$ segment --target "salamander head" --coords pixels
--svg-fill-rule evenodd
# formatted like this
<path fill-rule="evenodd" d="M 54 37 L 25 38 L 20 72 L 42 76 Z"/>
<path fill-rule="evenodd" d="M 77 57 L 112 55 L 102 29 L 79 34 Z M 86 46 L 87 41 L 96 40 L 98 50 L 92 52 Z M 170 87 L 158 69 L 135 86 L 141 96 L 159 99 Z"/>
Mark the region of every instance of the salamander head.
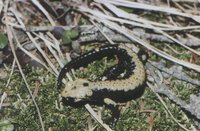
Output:
<path fill-rule="evenodd" d="M 83 79 L 78 79 L 74 81 L 67 82 L 65 87 L 61 93 L 61 96 L 65 98 L 66 99 L 73 99 L 75 103 L 76 102 L 82 101 L 84 100 L 86 100 L 90 99 L 88 97 L 92 96 L 92 91 L 89 84 L 91 83 L 87 80 Z"/>

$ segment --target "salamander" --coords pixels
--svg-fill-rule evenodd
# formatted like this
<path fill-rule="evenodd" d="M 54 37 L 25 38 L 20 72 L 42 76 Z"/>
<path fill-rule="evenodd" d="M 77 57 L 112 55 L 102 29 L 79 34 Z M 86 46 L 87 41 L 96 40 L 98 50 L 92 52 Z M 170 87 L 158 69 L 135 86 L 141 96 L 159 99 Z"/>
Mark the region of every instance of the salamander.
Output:
<path fill-rule="evenodd" d="M 115 105 L 118 103 L 126 102 L 130 100 L 135 99 L 139 97 L 143 94 L 145 88 L 145 84 L 146 76 L 144 67 L 142 61 L 138 58 L 137 54 L 133 52 L 130 48 L 120 45 L 111 45 L 107 46 L 104 46 L 90 51 L 74 59 L 68 63 L 62 68 L 60 73 L 58 77 L 58 88 L 59 90 L 62 84 L 62 80 L 65 76 L 67 72 L 68 72 L 72 69 L 77 69 L 81 67 L 85 67 L 92 62 L 96 60 L 102 59 L 104 57 L 112 57 L 116 56 L 118 59 L 118 64 L 112 67 L 105 72 L 107 79 L 104 81 L 90 81 L 86 79 L 76 79 L 75 81 L 71 81 L 66 83 L 64 88 L 61 92 L 61 96 L 63 97 L 63 101 L 69 105 L 73 106 L 86 104 L 86 103 L 98 105 Z M 117 76 L 123 72 L 125 72 L 123 79 L 117 79 L 116 75 Z"/>

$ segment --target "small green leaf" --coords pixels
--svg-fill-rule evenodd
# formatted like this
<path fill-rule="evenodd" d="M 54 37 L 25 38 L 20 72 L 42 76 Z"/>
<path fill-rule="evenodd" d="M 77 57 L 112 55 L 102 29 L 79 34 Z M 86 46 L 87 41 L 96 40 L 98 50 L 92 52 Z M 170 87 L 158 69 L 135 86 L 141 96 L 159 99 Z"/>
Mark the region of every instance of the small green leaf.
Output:
<path fill-rule="evenodd" d="M 75 29 L 71 30 L 66 30 L 64 31 L 62 41 L 63 39 L 63 44 L 69 44 L 73 41 L 70 39 L 74 39 L 78 37 L 79 35 L 79 30 L 78 29 Z"/>
<path fill-rule="evenodd" d="M 2 49 L 6 47 L 8 43 L 8 39 L 7 38 L 4 34 L 0 33 L 0 49 Z"/>
<path fill-rule="evenodd" d="M 63 35 L 63 36 L 62 40 L 63 44 L 70 44 L 72 41 L 70 37 L 68 36 L 70 35 Z"/>
<path fill-rule="evenodd" d="M 6 120 L 1 120 L 0 123 L 0 131 L 13 131 L 14 130 L 14 126 L 10 121 Z"/>
<path fill-rule="evenodd" d="M 74 39 L 78 37 L 79 35 L 79 30 L 78 29 L 74 29 L 70 31 L 69 34 L 70 38 Z"/>

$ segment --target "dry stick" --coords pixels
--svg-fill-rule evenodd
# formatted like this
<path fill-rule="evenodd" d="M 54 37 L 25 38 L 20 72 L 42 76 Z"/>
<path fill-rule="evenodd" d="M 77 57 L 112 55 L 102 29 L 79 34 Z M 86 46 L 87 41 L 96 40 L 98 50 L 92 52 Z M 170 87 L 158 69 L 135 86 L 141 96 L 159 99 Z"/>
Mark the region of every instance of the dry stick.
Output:
<path fill-rule="evenodd" d="M 173 65 L 171 68 L 167 68 L 166 65 L 163 65 L 159 63 L 148 60 L 148 63 L 152 66 L 156 68 L 161 71 L 161 72 L 166 73 L 169 75 L 174 77 L 182 81 L 184 81 L 188 83 L 190 83 L 197 86 L 200 86 L 200 81 L 198 79 L 194 79 L 192 78 L 181 70 L 177 70 Z"/>
<path fill-rule="evenodd" d="M 166 86 L 163 82 L 164 80 L 162 75 L 160 71 L 155 68 L 158 68 L 153 66 L 155 65 L 151 65 L 153 64 L 148 62 L 146 66 L 147 68 L 148 71 L 149 69 L 150 76 L 154 79 L 154 83 L 156 83 L 156 87 L 158 88 L 154 89 L 154 93 L 159 93 L 160 95 L 160 93 L 166 96 L 171 100 L 175 102 L 177 104 L 182 108 L 184 108 L 181 103 L 183 103 L 183 102 L 181 99 L 178 103 L 178 101 L 172 98 L 175 96 L 169 91 L 169 87 Z M 170 94 L 166 93 L 166 94 L 157 90 L 163 90 L 161 91 L 165 90 L 164 92 L 167 90 L 171 93 Z M 184 114 L 184 113 L 183 111 L 182 113 L 187 120 L 190 118 L 186 117 L 188 116 Z M 195 127 L 194 127 L 192 123 L 191 126 L 192 127 L 194 131 L 196 131 Z M 192 111 L 188 111 L 191 112 L 192 114 Z M 185 101 L 184 103 L 186 104 Z"/>
<path fill-rule="evenodd" d="M 9 23 L 11 22 L 7 23 L 13 27 L 21 29 L 25 31 L 31 32 L 46 31 L 51 31 L 55 28 L 57 27 L 62 28 L 66 30 L 70 30 L 76 27 L 79 27 L 81 31 L 84 31 L 87 26 L 92 26 L 90 25 L 73 26 L 59 26 L 61 25 L 57 26 L 29 26 L 25 28 L 19 25 L 14 24 L 16 23 Z M 196 25 L 198 26 L 190 26 L 184 27 L 180 27 L 172 26 L 174 27 L 160 28 L 164 31 L 174 31 L 189 30 L 195 30 L 200 29 L 200 26 Z M 144 27 L 144 25 L 142 26 L 142 24 L 138 24 L 139 28 L 140 27 Z M 119 22 L 119 19 L 113 19 L 115 20 Z M 132 25 L 134 24 L 136 26 L 134 22 Z M 127 21 L 126 19 L 125 21 Z M 148 26 L 147 28 L 149 28 Z"/>
<path fill-rule="evenodd" d="M 165 32 L 159 29 L 155 28 L 155 30 L 159 32 L 168 38 L 172 40 L 182 46 L 186 49 L 187 49 L 196 54 L 200 56 L 200 52 L 198 52 L 195 50 L 183 44 L 183 43 L 169 35 Z M 151 24 L 150 26 L 152 26 Z"/>
<path fill-rule="evenodd" d="M 91 36 L 87 35 L 88 36 L 81 35 L 78 40 L 79 42 L 96 41 L 94 40 L 103 41 L 107 40 L 101 35 L 102 34 L 97 33 L 97 28 L 92 28 L 93 27 L 94 27 L 93 25 L 88 25 L 88 28 L 91 27 L 91 28 L 91 30 L 87 30 L 84 26 L 76 26 L 81 29 L 80 30 L 81 33 L 90 34 L 90 32 L 95 32 L 96 34 L 97 35 L 91 34 Z M 142 33 L 146 31 L 141 28 L 141 33 L 137 31 L 137 29 L 132 30 L 134 34 L 138 34 L 136 35 L 141 38 L 141 37 L 147 39 L 158 41 L 170 43 L 176 43 L 165 36 L 151 33 L 146 33 L 144 34 Z M 188 38 L 183 38 L 176 35 L 178 40 L 182 42 L 184 45 L 191 46 L 199 46 L 200 44 L 200 39 L 196 38 L 192 39 L 189 35 Z M 104 33 L 111 39 L 114 41 L 121 42 L 132 42 L 121 34 L 116 34 L 113 32 L 108 30 L 108 31 Z M 57 47 L 59 42 L 52 36 L 50 32 L 48 32 L 47 35 L 48 35 L 56 42 L 54 42 L 56 46 L 53 47 L 59 52 L 59 56 L 62 58 L 64 58 L 61 52 L 60 51 L 59 47 Z M 47 28 L 44 30 L 39 30 L 40 26 L 38 27 L 38 31 L 51 31 Z M 73 29 L 69 26 L 69 27 L 64 26 L 60 26 L 58 27 L 65 28 L 69 28 Z M 35 30 L 30 28 L 29 32 L 34 32 Z M 27 48 L 25 49 L 30 50 L 35 47 L 30 47 L 32 48 Z M 200 26 L 196 27 L 194 28 L 200 28 Z M 187 29 L 191 29 L 189 26 Z M 52 26 L 52 28 L 56 28 L 54 27 Z M 183 30 L 185 29 L 181 29 L 179 30 Z M 32 27 L 35 28 L 37 27 Z M 44 26 L 43 28 L 45 28 Z M 194 33 L 194 30 L 193 31 Z"/>
<path fill-rule="evenodd" d="M 41 115 L 40 110 L 32 94 L 31 90 L 27 81 L 26 82 L 26 78 L 23 72 L 20 64 L 16 55 L 13 43 L 12 38 L 11 38 L 13 30 L 12 32 L 11 29 L 12 31 L 11 26 L 10 28 L 7 24 L 6 26 L 7 28 L 7 32 L 10 45 L 14 58 L 16 61 L 18 68 L 23 79 L 29 93 L 31 97 L 31 99 L 32 99 L 37 111 L 39 118 L 42 128 L 43 131 L 45 131 L 44 125 Z"/>
<path fill-rule="evenodd" d="M 158 93 L 155 92 L 153 88 L 153 84 L 152 86 L 151 84 L 147 82 L 148 87 L 155 93 L 157 97 L 160 101 L 164 107 L 170 115 L 173 120 L 183 129 L 187 131 L 190 131 L 187 129 L 175 119 L 173 115 L 169 110 L 167 106 Z"/>

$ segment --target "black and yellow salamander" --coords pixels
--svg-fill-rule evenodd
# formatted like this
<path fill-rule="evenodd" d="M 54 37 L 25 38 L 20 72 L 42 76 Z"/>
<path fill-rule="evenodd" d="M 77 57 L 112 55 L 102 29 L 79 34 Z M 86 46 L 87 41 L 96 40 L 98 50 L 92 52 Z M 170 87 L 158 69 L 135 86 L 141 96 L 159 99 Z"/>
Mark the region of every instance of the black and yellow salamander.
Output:
<path fill-rule="evenodd" d="M 142 62 L 138 57 L 136 53 L 135 53 L 129 48 L 124 45 L 110 45 L 106 46 L 103 46 L 99 48 L 90 51 L 72 60 L 63 67 L 58 77 L 58 81 L 57 86 L 59 90 L 62 84 L 62 80 L 68 72 L 72 69 L 77 69 L 81 67 L 85 67 L 93 61 L 101 59 L 105 57 L 117 57 L 118 61 L 117 65 L 110 68 L 104 74 L 107 80 L 101 81 L 90 81 L 86 79 L 77 79 L 74 81 L 66 82 L 65 87 L 61 91 L 61 95 L 65 103 L 72 106 L 76 106 L 77 104 L 82 105 L 87 103 L 91 104 L 100 105 L 116 105 L 116 103 L 122 103 L 140 97 L 143 93 L 145 88 L 145 84 L 146 76 L 144 66 Z M 120 80 L 116 78 L 122 73 L 126 74 Z"/>

